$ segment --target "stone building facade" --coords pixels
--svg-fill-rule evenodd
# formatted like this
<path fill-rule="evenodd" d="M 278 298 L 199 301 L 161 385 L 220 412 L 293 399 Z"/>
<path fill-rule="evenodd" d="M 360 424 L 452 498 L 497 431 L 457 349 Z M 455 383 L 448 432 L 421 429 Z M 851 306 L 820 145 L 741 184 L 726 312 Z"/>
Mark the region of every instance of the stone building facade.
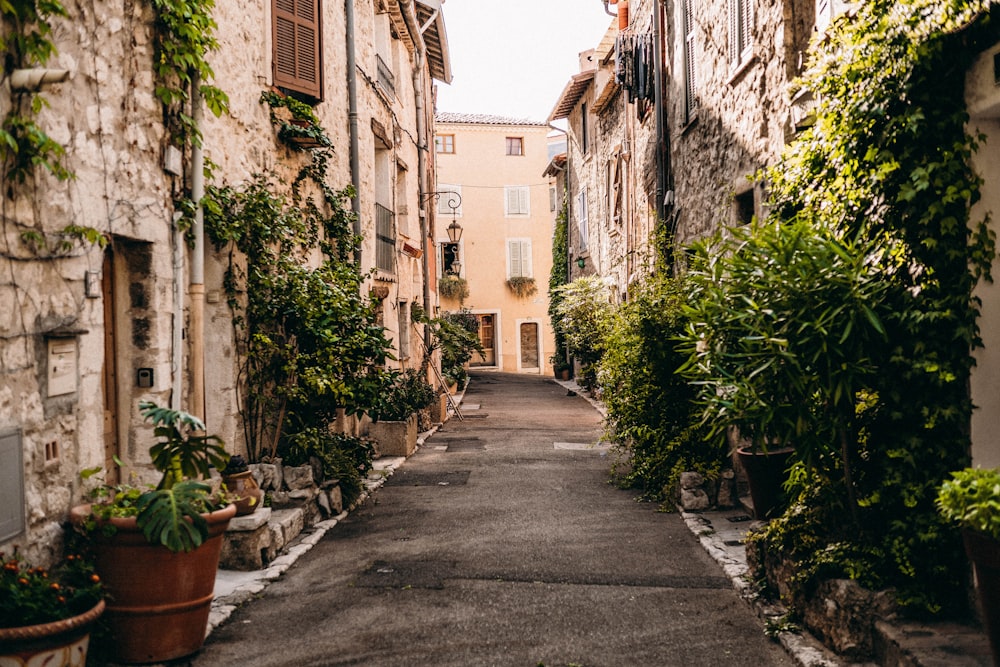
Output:
<path fill-rule="evenodd" d="M 156 18 L 150 3 L 107 4 L 68 0 L 65 17 L 52 17 L 51 39 L 57 51 L 44 67 L 54 72 L 39 92 L 47 101 L 36 122 L 65 152 L 62 162 L 75 177 L 61 181 L 39 167 L 21 184 L 5 173 L 2 209 L 0 308 L 0 551 L 15 543 L 41 559 L 57 545 L 69 506 L 81 499 L 80 470 L 96 466 L 114 474 L 113 456 L 123 461 L 122 476 L 143 475 L 151 433 L 138 416 L 137 404 L 144 399 L 202 414 L 200 391 L 209 432 L 220 434 L 234 453 L 242 450 L 233 323 L 222 281 L 228 258 L 206 244 L 202 282 L 194 275 L 195 253 L 177 228 L 178 201 L 190 188 L 197 158 L 190 146 L 179 152 L 171 146 L 153 68 Z M 287 183 L 310 158 L 279 140 L 260 95 L 267 90 L 295 96 L 311 105 L 333 143 L 327 185 L 336 189 L 355 183 L 363 272 L 372 272 L 364 289 L 381 299 L 385 325 L 400 366 L 413 365 L 422 353 L 419 335 L 411 335 L 410 305 L 434 300 L 425 277 L 432 271 L 434 210 L 424 193 L 434 191 L 433 106 L 435 81 L 449 82 L 451 75 L 444 19 L 439 0 L 366 0 L 354 3 L 321 3 L 316 0 L 273 0 L 265 2 L 218 3 L 214 15 L 219 48 L 208 55 L 216 85 L 229 95 L 229 114 L 202 114 L 203 154 L 212 166 L 210 184 L 237 186 L 261 172 Z M 1 84 L 0 114 L 25 106 L 29 93 L 8 67 Z M 95 230 L 108 240 L 106 249 L 78 238 L 73 229 Z M 192 340 L 203 327 L 203 353 L 192 355 Z M 192 304 L 204 301 L 203 317 L 193 318 Z M 299 41 L 288 51 L 289 25 Z M 295 58 L 291 79 L 285 65 Z"/>
<path fill-rule="evenodd" d="M 508 372 L 551 373 L 554 337 L 548 315 L 548 281 L 552 260 L 552 234 L 557 204 L 553 180 L 543 176 L 548 160 L 549 126 L 545 123 L 489 115 L 439 112 L 437 116 L 437 174 L 439 191 L 437 242 L 442 251 L 440 266 L 441 275 L 453 274 L 466 280 L 469 296 L 464 299 L 441 297 L 441 308 L 452 312 L 465 308 L 477 316 L 484 354 L 475 354 L 471 365 Z M 451 204 L 456 204 L 454 220 L 464 228 L 460 241 L 450 244 L 444 223 L 451 217 Z M 517 283 L 526 285 L 525 291 L 518 293 Z"/>

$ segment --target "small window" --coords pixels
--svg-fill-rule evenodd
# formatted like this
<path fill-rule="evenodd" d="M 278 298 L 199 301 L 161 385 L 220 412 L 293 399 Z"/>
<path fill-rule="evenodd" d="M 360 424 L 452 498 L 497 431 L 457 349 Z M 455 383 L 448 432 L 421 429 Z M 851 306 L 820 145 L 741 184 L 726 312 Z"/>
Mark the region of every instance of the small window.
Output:
<path fill-rule="evenodd" d="M 746 191 L 735 196 L 734 201 L 734 208 L 738 224 L 749 224 L 753 220 L 755 213 L 755 197 L 753 188 Z"/>
<path fill-rule="evenodd" d="M 585 252 L 588 248 L 588 217 L 587 194 L 586 188 L 583 188 L 577 198 L 577 208 L 576 212 L 579 232 L 580 236 L 580 252 Z"/>
<path fill-rule="evenodd" d="M 529 215 L 530 186 L 505 186 L 505 215 L 510 216 L 524 216 Z"/>
<path fill-rule="evenodd" d="M 441 252 L 441 275 L 460 275 L 461 262 L 460 243 L 444 242 L 440 244 Z"/>
<path fill-rule="evenodd" d="M 752 56 L 752 7 L 751 0 L 729 0 L 729 55 L 731 67 L 736 68 Z"/>
<path fill-rule="evenodd" d="M 435 136 L 435 148 L 437 153 L 451 154 L 455 154 L 455 138 L 453 134 L 440 134 Z"/>
<path fill-rule="evenodd" d="M 689 123 L 693 121 L 696 115 L 697 107 L 697 84 L 695 67 L 694 38 L 693 0 L 683 0 L 683 27 L 685 38 L 684 48 L 685 122 Z"/>
<path fill-rule="evenodd" d="M 556 211 L 557 205 L 557 191 L 555 187 L 549 187 L 549 199 L 550 211 L 552 212 Z"/>
<path fill-rule="evenodd" d="M 398 323 L 399 329 L 399 336 L 398 338 L 400 359 L 408 359 L 410 356 L 409 329 L 410 325 L 410 304 L 406 301 L 398 301 L 398 313 L 399 319 Z"/>
<path fill-rule="evenodd" d="M 319 38 L 320 32 L 319 0 L 273 0 L 272 10 L 273 50 L 272 54 L 273 80 L 275 86 L 306 95 L 317 100 L 322 98 L 321 82 L 322 78 Z"/>
<path fill-rule="evenodd" d="M 517 277 L 532 277 L 531 239 L 508 239 L 508 278 Z"/>
<path fill-rule="evenodd" d="M 580 143 L 582 152 L 585 154 L 589 151 L 589 121 L 588 106 L 585 101 L 581 106 L 581 141 Z"/>
<path fill-rule="evenodd" d="M 506 155 L 511 156 L 520 156 L 524 155 L 523 148 L 523 137 L 506 137 Z"/>

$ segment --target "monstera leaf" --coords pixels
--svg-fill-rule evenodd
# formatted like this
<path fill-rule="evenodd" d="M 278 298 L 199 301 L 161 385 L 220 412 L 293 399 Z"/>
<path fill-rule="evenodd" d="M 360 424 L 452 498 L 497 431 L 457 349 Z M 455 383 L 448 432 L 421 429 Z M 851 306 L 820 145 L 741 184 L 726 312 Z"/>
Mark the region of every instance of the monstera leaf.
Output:
<path fill-rule="evenodd" d="M 207 483 L 191 480 L 178 483 L 169 489 L 160 489 L 143 494 L 138 504 L 139 508 L 137 523 L 148 541 L 154 544 L 158 543 L 175 552 L 181 551 L 188 552 L 201 545 L 208 535 L 208 525 L 202 513 L 206 511 L 205 501 L 210 488 Z"/>

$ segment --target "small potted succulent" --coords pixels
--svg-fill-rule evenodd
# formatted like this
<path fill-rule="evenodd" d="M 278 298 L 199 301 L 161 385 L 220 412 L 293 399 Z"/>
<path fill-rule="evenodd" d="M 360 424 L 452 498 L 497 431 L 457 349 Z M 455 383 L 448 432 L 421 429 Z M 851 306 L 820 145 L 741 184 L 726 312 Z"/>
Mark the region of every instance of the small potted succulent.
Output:
<path fill-rule="evenodd" d="M 91 629 L 105 609 L 103 583 L 88 561 L 78 554 L 69 554 L 59 563 L 51 568 L 33 566 L 23 560 L 15 550 L 13 554 L 0 553 L 0 664 L 62 665 L 60 656 L 71 656 L 72 664 L 85 664 Z"/>
<path fill-rule="evenodd" d="M 112 636 L 110 650 L 114 662 L 137 663 L 164 662 L 196 652 L 204 641 L 223 535 L 237 509 L 222 492 L 215 492 L 207 481 L 213 467 L 223 469 L 230 458 L 218 436 L 204 434 L 205 424 L 195 416 L 142 401 L 140 414 L 154 425 L 154 435 L 159 439 L 149 450 L 153 466 L 162 475 L 159 484 L 149 489 L 127 485 L 103 486 L 95 490 L 96 502 L 72 508 L 71 519 L 93 550 L 97 572 L 101 575 L 109 594 L 107 616 Z M 96 471 L 87 470 L 85 477 Z"/>
<path fill-rule="evenodd" d="M 944 519 L 960 528 L 966 552 L 974 568 L 977 594 L 979 599 L 983 622 L 989 638 L 995 664 L 1000 664 L 1000 469 L 966 468 L 956 472 L 940 486 L 936 502 L 939 513 Z"/>

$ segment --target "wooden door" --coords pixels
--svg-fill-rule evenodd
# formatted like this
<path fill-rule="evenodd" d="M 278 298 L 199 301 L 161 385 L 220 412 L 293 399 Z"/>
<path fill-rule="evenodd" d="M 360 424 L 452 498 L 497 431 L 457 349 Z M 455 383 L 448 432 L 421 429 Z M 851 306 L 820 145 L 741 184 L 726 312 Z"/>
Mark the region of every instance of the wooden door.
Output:
<path fill-rule="evenodd" d="M 496 366 L 495 323 L 495 316 L 491 314 L 476 315 L 479 323 L 479 338 L 484 350 L 482 355 L 476 353 L 471 361 L 470 365 L 477 366 Z"/>
<path fill-rule="evenodd" d="M 115 459 L 119 454 L 117 408 L 117 388 L 115 310 L 114 285 L 114 257 L 110 248 L 105 251 L 102 274 L 102 289 L 104 324 L 104 349 L 103 382 L 104 410 L 103 430 L 106 483 L 115 484 L 119 482 L 118 475 L 119 471 Z"/>
<path fill-rule="evenodd" d="M 533 322 L 520 324 L 520 365 L 522 369 L 539 369 L 538 324 Z"/>

